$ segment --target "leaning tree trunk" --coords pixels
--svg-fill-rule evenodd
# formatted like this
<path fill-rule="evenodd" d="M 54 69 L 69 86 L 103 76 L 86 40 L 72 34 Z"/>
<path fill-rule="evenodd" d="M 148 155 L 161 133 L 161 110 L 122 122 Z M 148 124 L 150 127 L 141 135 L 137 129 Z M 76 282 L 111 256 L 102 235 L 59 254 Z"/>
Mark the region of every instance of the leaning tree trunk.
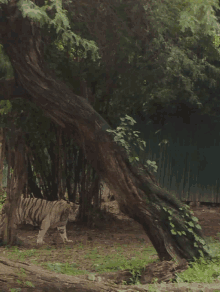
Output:
<path fill-rule="evenodd" d="M 19 92 L 25 92 L 22 97 L 30 100 L 42 108 L 47 115 L 64 129 L 71 130 L 75 135 L 76 142 L 85 152 L 87 158 L 114 194 L 122 212 L 140 223 L 157 251 L 160 259 L 170 260 L 174 258 L 179 261 L 184 258 L 190 260 L 194 257 L 199 258 L 201 249 L 205 256 L 209 256 L 199 227 L 193 220 L 194 218 L 179 200 L 153 183 L 147 170 L 143 170 L 130 164 L 124 150 L 117 145 L 106 131 L 110 127 L 85 99 L 76 95 L 62 82 L 57 79 L 44 63 L 40 30 L 39 25 L 23 17 L 12 0 L 7 4 L 0 4 L 5 21 L 0 22 L 0 41 L 4 46 L 6 52 L 18 77 L 18 81 L 23 89 Z M 11 95 L 19 93 L 14 90 Z"/>

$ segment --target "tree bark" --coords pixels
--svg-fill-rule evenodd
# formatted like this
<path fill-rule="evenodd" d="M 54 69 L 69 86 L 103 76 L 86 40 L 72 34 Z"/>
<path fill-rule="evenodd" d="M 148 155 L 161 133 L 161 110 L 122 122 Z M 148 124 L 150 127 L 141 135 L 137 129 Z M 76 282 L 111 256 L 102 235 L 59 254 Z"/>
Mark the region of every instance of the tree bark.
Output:
<path fill-rule="evenodd" d="M 194 245 L 196 236 L 202 239 L 202 234 L 193 221 L 192 215 L 184 209 L 180 210 L 185 206 L 178 199 L 156 185 L 151 178 L 150 173 L 146 170 L 140 170 L 141 165 L 131 166 L 124 150 L 115 143 L 111 135 L 106 132 L 110 127 L 85 99 L 76 95 L 48 69 L 44 61 L 40 31 L 39 26 L 27 18 L 23 18 L 17 7 L 15 2 L 11 1 L 7 4 L 1 4 L 2 12 L 7 20 L 0 23 L 0 41 L 3 45 L 21 84 L 28 94 L 24 94 L 23 98 L 28 98 L 44 110 L 45 114 L 66 131 L 74 132 L 76 144 L 83 149 L 87 159 L 112 191 L 120 207 L 121 211 L 141 224 L 156 250 L 160 259 L 169 260 L 173 258 L 179 261 L 183 258 L 191 260 L 200 256 L 199 249 L 203 252 L 206 257 L 210 254 L 204 249 L 202 242 L 196 242 L 198 246 Z M 183 232 L 186 234 L 172 233 L 173 225 L 178 232 Z"/>
<path fill-rule="evenodd" d="M 4 167 L 5 151 L 5 135 L 4 131 L 5 132 L 3 128 L 1 128 L 0 131 L 0 191 L 3 192 L 3 173 Z"/>
<path fill-rule="evenodd" d="M 7 198 L 6 203 L 3 207 L 6 213 L 5 220 L 4 224 L 5 224 L 4 230 L 0 230 L 3 232 L 3 242 L 9 245 L 13 245 L 17 243 L 17 231 L 15 222 L 16 220 L 16 213 L 15 211 L 23 189 L 26 179 L 26 170 L 25 163 L 26 165 L 25 154 L 25 146 L 21 131 L 15 131 L 12 125 L 11 135 L 9 135 L 9 144 L 8 154 L 9 158 L 8 165 L 7 191 Z M 14 151 L 14 158 L 12 159 L 12 154 Z M 15 170 L 12 173 L 11 169 Z"/>

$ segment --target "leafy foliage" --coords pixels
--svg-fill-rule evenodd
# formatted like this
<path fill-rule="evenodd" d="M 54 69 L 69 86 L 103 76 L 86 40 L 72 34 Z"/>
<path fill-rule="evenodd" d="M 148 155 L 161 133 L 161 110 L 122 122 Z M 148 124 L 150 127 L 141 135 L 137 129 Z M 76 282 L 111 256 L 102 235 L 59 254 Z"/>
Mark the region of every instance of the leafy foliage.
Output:
<path fill-rule="evenodd" d="M 92 2 L 82 4 L 84 14 L 76 14 L 79 8 L 77 5 L 67 9 L 71 31 L 75 31 L 81 38 L 93 41 L 94 49 L 99 47 L 99 54 L 94 58 L 94 54 L 84 55 L 86 51 L 85 43 L 78 43 L 76 39 L 75 45 L 71 46 L 68 39 L 60 36 L 68 33 L 67 31 L 60 34 L 58 42 L 56 41 L 58 32 L 54 31 L 54 41 L 50 43 L 46 55 L 47 60 L 58 75 L 79 91 L 79 82 L 77 78 L 85 80 L 87 84 L 95 95 L 94 108 L 108 120 L 110 124 L 115 126 L 120 123 L 119 116 L 131 115 L 141 109 L 148 113 L 155 112 L 155 102 L 164 106 L 172 101 L 187 101 L 205 112 L 210 106 L 206 103 L 207 99 L 213 100 L 213 107 L 217 102 L 207 88 L 216 88 L 218 84 L 219 68 L 213 64 L 213 60 L 219 59 L 218 37 L 219 31 L 219 24 L 215 15 L 215 11 L 218 7 L 218 1 L 212 1 L 211 6 L 209 1 L 191 1 L 169 0 L 160 2 L 150 1 L 148 5 L 143 6 L 139 4 L 121 2 L 116 4 L 113 0 L 114 12 L 108 7 L 101 11 L 97 8 L 96 15 L 94 19 Z M 134 29 L 130 29 L 130 25 L 139 12 L 140 21 Z M 108 27 L 108 33 L 102 30 L 102 27 L 94 25 L 99 21 L 103 21 L 103 27 Z M 102 16 L 112 15 L 112 21 L 106 23 Z M 103 47 L 102 42 L 112 45 Z M 140 36 L 139 31 L 143 31 L 143 26 L 145 30 Z M 88 15 L 86 8 L 91 8 Z"/>
<path fill-rule="evenodd" d="M 146 146 L 146 142 L 140 139 L 139 136 L 140 131 L 133 131 L 131 128 L 136 122 L 133 118 L 127 115 L 123 118 L 120 118 L 121 122 L 121 124 L 115 129 L 117 130 L 112 130 L 108 129 L 107 132 L 112 133 L 114 136 L 114 141 L 124 148 L 126 151 L 128 155 L 130 163 L 132 163 L 136 161 L 140 161 L 138 156 L 135 152 L 134 147 L 137 146 L 140 150 L 140 151 L 144 152 Z M 155 161 L 153 161 L 147 160 L 145 166 L 149 168 L 151 167 L 154 172 L 158 171 L 157 170 L 157 166 Z"/>
<path fill-rule="evenodd" d="M 8 100 L 2 100 L 4 101 L 0 101 L 0 113 L 1 115 L 5 115 L 11 111 L 12 106 L 10 101 Z"/>
<path fill-rule="evenodd" d="M 48 28 L 51 33 L 50 27 L 55 27 L 56 37 L 61 37 L 64 44 L 68 43 L 70 47 L 75 45 L 79 46 L 80 44 L 83 46 L 85 53 L 89 50 L 93 51 L 95 55 L 97 52 L 97 48 L 94 42 L 89 40 L 83 39 L 72 31 L 70 29 L 70 22 L 67 16 L 67 11 L 62 8 L 62 1 L 56 1 L 52 0 L 48 1 L 45 1 L 45 5 L 40 7 L 33 2 L 28 0 L 19 0 L 17 4 L 18 9 L 20 10 L 23 17 L 27 17 L 30 19 L 39 23 L 41 27 L 47 26 L 47 30 Z M 50 15 L 50 10 L 55 11 L 55 14 Z"/>
<path fill-rule="evenodd" d="M 213 100 L 213 108 L 215 103 L 212 96 L 206 88 L 204 92 L 204 83 L 213 88 L 218 85 L 219 68 L 212 63 L 213 59 L 219 60 L 219 25 L 215 12 L 220 7 L 217 0 L 194 1 L 188 0 L 184 2 L 180 0 L 150 1 L 146 4 L 141 1 L 136 2 L 112 1 L 111 5 L 94 5 L 93 1 L 85 1 L 81 3 L 64 3 L 63 8 L 60 1 L 45 1 L 45 5 L 40 7 L 31 1 L 20 0 L 17 5 L 23 16 L 38 22 L 41 26 L 45 37 L 46 53 L 46 58 L 53 70 L 77 91 L 77 77 L 86 82 L 95 95 L 94 108 L 115 125 L 120 122 L 119 117 L 136 112 L 141 108 L 149 112 L 155 111 L 154 102 L 165 104 L 173 100 L 187 100 L 198 108 L 205 103 L 204 110 L 211 107 L 206 103 L 207 99 Z M 96 25 L 102 22 L 102 26 Z M 76 61 L 77 57 L 81 61 Z M 4 68 L 1 63 L 0 68 Z"/>
<path fill-rule="evenodd" d="M 0 44 L 0 79 L 4 79 L 3 78 L 7 79 L 13 77 L 13 69 L 11 65 L 10 61 L 8 57 L 5 53 L 3 47 L 4 46 Z"/>

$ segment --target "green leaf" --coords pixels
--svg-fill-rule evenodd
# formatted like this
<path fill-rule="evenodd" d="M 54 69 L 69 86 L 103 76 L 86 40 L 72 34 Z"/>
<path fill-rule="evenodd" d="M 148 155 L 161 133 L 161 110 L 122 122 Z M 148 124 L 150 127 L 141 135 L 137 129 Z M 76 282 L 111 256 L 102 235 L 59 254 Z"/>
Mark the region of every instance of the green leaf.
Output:
<path fill-rule="evenodd" d="M 35 287 L 34 284 L 29 281 L 26 281 L 25 284 L 30 287 Z"/>

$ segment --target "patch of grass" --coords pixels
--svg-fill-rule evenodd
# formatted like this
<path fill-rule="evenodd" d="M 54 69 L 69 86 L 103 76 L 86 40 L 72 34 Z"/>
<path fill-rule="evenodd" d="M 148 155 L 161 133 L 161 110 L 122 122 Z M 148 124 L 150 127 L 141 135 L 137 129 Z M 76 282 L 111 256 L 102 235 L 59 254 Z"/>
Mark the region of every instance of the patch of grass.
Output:
<path fill-rule="evenodd" d="M 176 282 L 180 283 L 183 282 L 194 283 L 196 282 L 201 283 L 199 282 L 206 283 L 212 283 L 214 279 L 219 279 L 220 281 L 220 268 L 219 263 L 220 257 L 216 258 L 211 261 L 206 261 L 202 258 L 201 258 L 185 271 L 180 274 L 177 274 Z"/>
<path fill-rule="evenodd" d="M 10 248 L 8 247 L 5 248 L 8 253 L 8 257 L 9 259 L 13 259 L 14 261 L 14 259 L 21 260 L 21 261 L 25 259 L 25 258 L 29 258 L 35 255 L 36 255 L 37 251 L 38 250 L 33 249 L 29 250 L 23 250 L 13 246 L 13 247 Z"/>
<path fill-rule="evenodd" d="M 45 263 L 41 265 L 48 269 L 57 273 L 60 273 L 70 275 L 82 275 L 87 274 L 90 272 L 85 270 L 80 270 L 78 269 L 78 265 L 75 263 L 70 264 L 68 262 L 64 263 Z"/>
<path fill-rule="evenodd" d="M 128 269 L 134 272 L 134 270 L 138 272 L 138 270 L 142 269 L 149 263 L 155 261 L 150 259 L 149 258 L 149 250 L 153 250 L 152 246 L 151 248 L 146 249 L 140 253 L 136 253 L 136 256 L 129 259 L 122 254 L 123 249 L 121 247 L 121 253 L 117 252 L 111 252 L 111 254 L 108 254 L 104 257 L 98 257 L 94 258 L 94 264 L 93 264 L 95 271 L 100 272 L 109 272 Z M 155 250 L 154 253 L 155 255 Z"/>
<path fill-rule="evenodd" d="M 8 258 L 11 259 L 21 259 L 19 258 L 20 256 L 20 252 L 21 252 L 19 248 L 15 246 L 16 247 L 12 246 L 13 247 L 6 246 L 5 249 L 7 252 Z"/>
<path fill-rule="evenodd" d="M 79 244 L 77 248 L 80 250 L 83 250 L 84 248 L 83 244 Z"/>
<path fill-rule="evenodd" d="M 139 284 L 140 275 L 148 263 L 155 262 L 155 260 L 150 257 L 157 254 L 153 247 L 149 247 L 145 248 L 144 245 L 136 245 L 136 250 L 128 245 L 121 245 L 117 244 L 106 247 L 105 245 L 99 245 L 94 248 L 80 244 L 78 244 L 73 247 L 66 246 L 59 249 L 55 248 L 46 248 L 28 250 L 20 249 L 17 247 L 5 247 L 4 249 L 7 254 L 7 256 L 13 260 L 20 259 L 18 260 L 28 259 L 33 262 L 55 272 L 70 275 L 79 275 L 97 273 L 114 272 L 127 269 L 133 274 L 127 284 Z M 211 283 L 218 279 L 220 280 L 220 242 L 211 238 L 205 238 L 209 246 L 211 255 L 213 256 L 213 260 L 206 260 L 202 258 L 190 264 L 188 269 L 180 274 L 176 274 L 176 279 L 172 282 L 181 283 L 186 282 L 191 283 L 196 282 Z M 74 259 L 74 263 L 69 261 Z"/>
<path fill-rule="evenodd" d="M 206 240 L 208 244 L 210 249 L 210 253 L 213 257 L 212 260 L 206 260 L 202 257 L 194 262 L 189 264 L 189 268 L 183 272 L 179 274 L 177 272 L 177 277 L 175 282 L 179 283 L 184 282 L 193 283 L 197 282 L 198 283 L 202 282 L 203 283 L 211 283 L 216 279 L 220 280 L 220 255 L 219 250 L 220 252 L 220 246 L 219 241 L 215 240 L 211 238 L 206 238 Z"/>
<path fill-rule="evenodd" d="M 189 268 L 180 274 L 176 274 L 177 277 L 173 283 L 213 283 L 216 279 L 220 281 L 220 246 L 219 241 L 215 240 L 211 238 L 206 238 L 208 245 L 209 243 L 210 252 L 213 257 L 212 260 L 206 260 L 202 257 L 194 262 L 189 264 Z M 143 268 L 141 268 L 142 263 L 140 262 L 136 263 L 134 260 L 133 265 L 134 269 L 131 271 L 133 275 L 130 282 L 124 284 L 139 284 L 139 279 Z M 151 291 L 157 291 L 157 288 L 150 286 Z M 154 282 L 157 282 L 157 279 L 154 279 Z M 145 265 L 148 264 L 144 260 Z M 216 290 L 216 292 L 220 292 L 220 290 Z M 137 268 L 139 264 L 140 269 Z"/>
<path fill-rule="evenodd" d="M 205 261 L 205 260 L 201 258 L 195 263 L 185 271 L 180 274 L 177 274 L 176 282 L 181 283 L 181 282 L 196 283 L 194 282 L 201 283 L 199 282 L 206 283 L 213 283 L 214 280 L 220 280 L 220 267 L 219 265 L 220 257 L 217 258 L 212 260 L 212 262 L 210 261 Z"/>

